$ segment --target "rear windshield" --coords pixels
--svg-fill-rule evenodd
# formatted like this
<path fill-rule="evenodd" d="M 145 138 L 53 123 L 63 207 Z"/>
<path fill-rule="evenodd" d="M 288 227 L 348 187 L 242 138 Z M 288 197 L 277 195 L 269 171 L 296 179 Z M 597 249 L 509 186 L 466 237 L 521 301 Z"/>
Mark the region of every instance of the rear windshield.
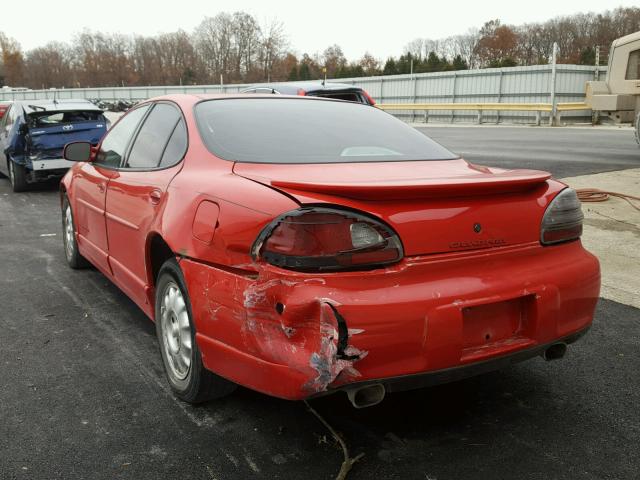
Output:
<path fill-rule="evenodd" d="M 201 102 L 194 108 L 200 133 L 208 149 L 217 156 L 226 160 L 251 163 L 331 163 L 430 160 L 445 160 L 459 158 L 426 136 L 385 112 L 373 107 L 347 102 L 274 97 L 212 100 Z"/>
<path fill-rule="evenodd" d="M 101 111 L 74 111 L 54 112 L 42 112 L 34 113 L 29 115 L 31 127 L 44 127 L 62 124 L 83 122 L 92 121 L 104 121 L 104 117 Z"/>

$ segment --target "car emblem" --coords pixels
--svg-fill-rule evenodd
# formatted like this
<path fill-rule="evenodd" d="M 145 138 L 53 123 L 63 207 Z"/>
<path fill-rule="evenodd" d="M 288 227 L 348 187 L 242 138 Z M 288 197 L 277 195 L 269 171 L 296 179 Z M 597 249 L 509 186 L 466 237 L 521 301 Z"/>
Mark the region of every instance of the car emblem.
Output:
<path fill-rule="evenodd" d="M 475 223 L 473 227 L 474 231 L 474 232 L 479 233 L 481 232 L 482 228 L 481 224 L 479 223 Z"/>
<path fill-rule="evenodd" d="M 74 128 L 73 125 L 65 125 L 61 128 L 63 128 L 63 130 L 68 131 L 73 129 Z"/>

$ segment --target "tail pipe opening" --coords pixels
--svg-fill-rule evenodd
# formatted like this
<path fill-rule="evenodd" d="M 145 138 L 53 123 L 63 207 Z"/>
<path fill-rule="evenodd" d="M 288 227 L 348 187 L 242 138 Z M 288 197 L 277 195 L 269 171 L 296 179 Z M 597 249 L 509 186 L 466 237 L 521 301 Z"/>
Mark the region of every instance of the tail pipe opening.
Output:
<path fill-rule="evenodd" d="M 358 409 L 373 406 L 379 404 L 384 399 L 386 391 L 384 385 L 380 384 L 374 384 L 361 387 L 353 387 L 346 390 L 347 396 L 354 407 Z"/>
<path fill-rule="evenodd" d="M 550 361 L 560 359 L 564 357 L 567 349 L 567 344 L 563 342 L 559 342 L 552 345 L 545 350 L 543 354 L 543 358 L 547 361 Z"/>

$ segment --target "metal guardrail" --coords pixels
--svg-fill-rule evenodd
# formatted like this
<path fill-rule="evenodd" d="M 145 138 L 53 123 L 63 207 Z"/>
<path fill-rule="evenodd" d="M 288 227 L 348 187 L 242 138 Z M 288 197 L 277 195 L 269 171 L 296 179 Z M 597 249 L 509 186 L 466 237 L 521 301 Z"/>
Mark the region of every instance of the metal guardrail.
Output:
<path fill-rule="evenodd" d="M 482 124 L 482 115 L 484 111 L 527 111 L 536 113 L 536 125 L 540 125 L 541 122 L 542 112 L 550 112 L 550 123 L 560 125 L 561 116 L 561 112 L 570 111 L 592 110 L 585 102 L 570 102 L 568 103 L 557 103 L 555 117 L 551 113 L 554 111 L 552 103 L 418 103 L 414 104 L 406 103 L 386 103 L 378 104 L 377 107 L 383 110 L 388 111 L 408 110 L 411 111 L 423 111 L 425 124 L 428 122 L 428 111 L 477 111 L 477 124 Z"/>

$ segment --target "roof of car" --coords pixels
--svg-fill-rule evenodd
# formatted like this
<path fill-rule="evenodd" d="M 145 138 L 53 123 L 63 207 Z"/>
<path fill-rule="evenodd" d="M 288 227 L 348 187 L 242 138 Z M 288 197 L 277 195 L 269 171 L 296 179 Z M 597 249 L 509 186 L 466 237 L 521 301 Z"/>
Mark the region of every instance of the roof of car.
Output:
<path fill-rule="evenodd" d="M 327 82 L 323 85 L 321 81 L 307 81 L 305 82 L 291 82 L 281 83 L 259 84 L 248 87 L 242 90 L 258 88 L 262 88 L 273 89 L 280 92 L 291 92 L 295 94 L 299 90 L 303 90 L 306 92 L 321 91 L 319 90 L 327 91 L 351 89 L 361 90 L 361 88 L 353 85 L 342 83 L 333 83 Z"/>
<path fill-rule="evenodd" d="M 200 93 L 196 94 L 192 93 L 178 93 L 174 94 L 169 94 L 151 98 L 141 102 L 133 108 L 147 103 L 162 101 L 169 101 L 177 104 L 184 109 L 190 109 L 196 104 L 202 101 L 232 99 L 263 99 L 276 100 L 293 99 L 301 101 L 316 101 L 329 102 L 346 103 L 341 101 L 325 97 L 305 96 L 282 94 L 283 95 L 242 93 Z"/>
<path fill-rule="evenodd" d="M 23 100 L 19 102 L 27 114 L 33 113 L 39 111 L 73 111 L 77 110 L 90 111 L 104 111 L 86 99 L 65 99 L 63 100 Z"/>

